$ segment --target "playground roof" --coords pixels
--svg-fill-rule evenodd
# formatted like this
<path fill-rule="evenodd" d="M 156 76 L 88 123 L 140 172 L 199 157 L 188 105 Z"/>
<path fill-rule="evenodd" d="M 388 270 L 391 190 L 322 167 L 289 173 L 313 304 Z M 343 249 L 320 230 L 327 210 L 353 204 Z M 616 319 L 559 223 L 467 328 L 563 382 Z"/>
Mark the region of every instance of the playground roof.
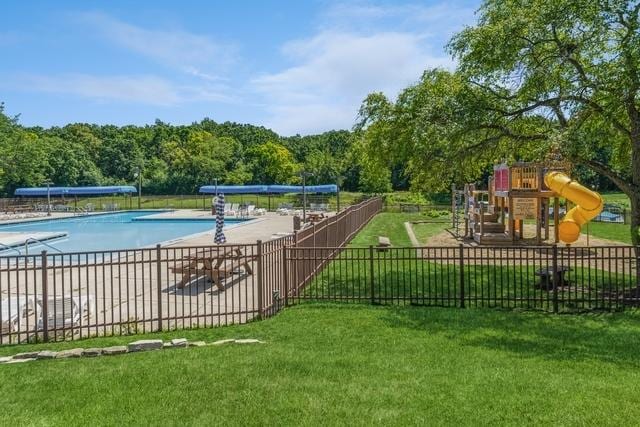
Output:
<path fill-rule="evenodd" d="M 282 185 L 217 185 L 217 193 L 232 194 L 272 194 L 295 193 L 302 193 L 302 186 Z M 335 193 L 339 190 L 336 184 L 327 184 L 325 185 L 314 185 L 305 187 L 305 192 L 310 193 Z M 216 194 L 216 186 L 212 185 L 206 185 L 199 188 L 200 193 L 212 194 Z"/>
<path fill-rule="evenodd" d="M 21 196 L 36 197 L 47 196 L 48 193 L 53 196 L 70 195 L 94 195 L 115 194 L 136 193 L 137 191 L 135 187 L 131 186 L 88 186 L 84 187 L 51 187 L 48 189 L 45 187 L 19 188 L 15 190 L 14 194 L 17 196 Z"/>

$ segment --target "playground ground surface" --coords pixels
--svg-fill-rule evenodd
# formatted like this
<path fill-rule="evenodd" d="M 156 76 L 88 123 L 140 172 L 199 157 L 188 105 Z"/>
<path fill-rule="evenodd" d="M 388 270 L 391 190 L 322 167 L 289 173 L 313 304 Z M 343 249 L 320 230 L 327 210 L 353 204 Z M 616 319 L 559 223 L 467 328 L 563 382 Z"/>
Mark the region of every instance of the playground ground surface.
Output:
<path fill-rule="evenodd" d="M 13 425 L 82 425 L 91 424 L 202 425 L 404 425 L 427 424 L 450 425 L 505 424 L 568 425 L 624 425 L 640 416 L 637 396 L 640 391 L 640 317 L 635 313 L 567 316 L 511 311 L 327 304 L 308 303 L 289 308 L 268 320 L 232 327 L 170 332 L 147 336 L 165 338 L 182 337 L 210 342 L 221 338 L 259 338 L 267 344 L 248 346 L 217 346 L 159 351 L 108 357 L 41 361 L 0 367 L 0 403 L 3 408 L 3 422 Z M 55 349 L 123 344 L 144 336 L 102 338 L 78 342 L 1 348 L 2 355 L 35 349 Z"/>
<path fill-rule="evenodd" d="M 386 236 L 390 238 L 392 244 L 399 247 L 412 245 L 404 225 L 405 222 L 413 222 L 428 221 L 430 222 L 413 224 L 414 233 L 421 245 L 436 246 L 457 246 L 460 242 L 448 230 L 451 226 L 446 218 L 433 219 L 421 213 L 383 213 L 377 215 L 365 229 L 351 242 L 351 246 L 361 246 L 376 245 L 378 236 Z M 629 225 L 591 222 L 588 228 L 589 234 L 589 246 L 629 245 L 631 241 Z M 527 235 L 535 235 L 535 225 L 526 223 Z M 577 245 L 587 246 L 586 234 L 583 233 Z M 553 236 L 553 227 L 549 231 Z"/>

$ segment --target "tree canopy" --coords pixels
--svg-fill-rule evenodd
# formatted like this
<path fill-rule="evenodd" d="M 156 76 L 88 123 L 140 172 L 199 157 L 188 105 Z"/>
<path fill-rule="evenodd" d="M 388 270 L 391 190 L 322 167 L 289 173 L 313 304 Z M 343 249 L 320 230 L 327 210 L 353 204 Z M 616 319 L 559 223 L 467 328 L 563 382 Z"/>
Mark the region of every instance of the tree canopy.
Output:
<path fill-rule="evenodd" d="M 640 244 L 640 54 L 640 2 L 619 0 L 533 0 L 522 2 L 486 0 L 479 9 L 477 23 L 455 35 L 448 48 L 459 64 L 454 71 L 427 70 L 418 83 L 405 89 L 393 103 L 378 94 L 371 94 L 362 105 L 359 126 L 362 143 L 388 167 L 404 163 L 404 172 L 416 189 L 443 188 L 451 183 L 477 180 L 490 171 L 489 165 L 501 159 L 543 160 L 548 152 L 552 151 L 571 161 L 590 180 L 598 174 L 607 178 L 602 184 L 612 183 L 630 197 L 632 208 L 632 235 L 634 244 Z"/>
<path fill-rule="evenodd" d="M 296 183 L 302 169 L 312 173 L 308 180 L 310 184 L 334 183 L 342 176 L 344 190 L 359 190 L 359 165 L 353 152 L 353 134 L 349 131 L 331 131 L 319 135 L 283 137 L 263 127 L 228 122 L 218 123 L 210 119 L 184 126 L 175 126 L 159 121 L 147 126 L 129 126 L 97 125 L 77 123 L 48 129 L 20 126 L 17 117 L 7 117 L 0 103 L 0 195 L 9 196 L 18 187 L 38 186 L 47 181 L 66 186 L 124 184 L 136 182 L 136 173 L 141 169 L 145 193 L 166 194 L 193 194 L 202 185 L 215 182 L 233 184 L 283 184 Z"/>

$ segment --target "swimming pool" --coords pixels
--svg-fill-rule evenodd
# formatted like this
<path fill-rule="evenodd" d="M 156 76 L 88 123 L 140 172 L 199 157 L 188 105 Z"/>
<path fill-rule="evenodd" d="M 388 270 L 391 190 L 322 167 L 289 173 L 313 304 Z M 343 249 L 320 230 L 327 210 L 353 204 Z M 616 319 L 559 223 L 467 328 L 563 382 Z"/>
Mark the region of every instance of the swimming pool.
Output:
<path fill-rule="evenodd" d="M 0 225 L 0 232 L 21 233 L 38 233 L 42 232 L 57 233 L 67 233 L 65 237 L 46 241 L 62 252 L 77 252 L 140 248 L 215 229 L 215 218 L 178 219 L 178 218 L 165 219 L 150 217 L 160 211 L 126 211 L 117 213 L 99 214 L 79 217 L 34 221 L 15 224 Z M 232 227 L 246 220 L 232 219 L 225 219 L 225 229 Z M 30 254 L 46 249 L 44 245 L 32 244 L 28 245 Z M 0 255 L 15 255 L 15 251 L 0 251 Z"/>

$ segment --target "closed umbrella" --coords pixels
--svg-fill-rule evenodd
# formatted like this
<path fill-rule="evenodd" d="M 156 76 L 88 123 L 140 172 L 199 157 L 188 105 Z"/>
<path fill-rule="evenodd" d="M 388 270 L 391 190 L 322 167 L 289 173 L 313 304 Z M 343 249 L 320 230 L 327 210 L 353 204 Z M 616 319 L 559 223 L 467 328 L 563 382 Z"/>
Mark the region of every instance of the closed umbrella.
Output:
<path fill-rule="evenodd" d="M 226 243 L 226 238 L 223 232 L 224 222 L 225 202 L 223 194 L 219 194 L 217 198 L 216 207 L 216 229 L 214 241 L 217 244 L 222 244 Z"/>

